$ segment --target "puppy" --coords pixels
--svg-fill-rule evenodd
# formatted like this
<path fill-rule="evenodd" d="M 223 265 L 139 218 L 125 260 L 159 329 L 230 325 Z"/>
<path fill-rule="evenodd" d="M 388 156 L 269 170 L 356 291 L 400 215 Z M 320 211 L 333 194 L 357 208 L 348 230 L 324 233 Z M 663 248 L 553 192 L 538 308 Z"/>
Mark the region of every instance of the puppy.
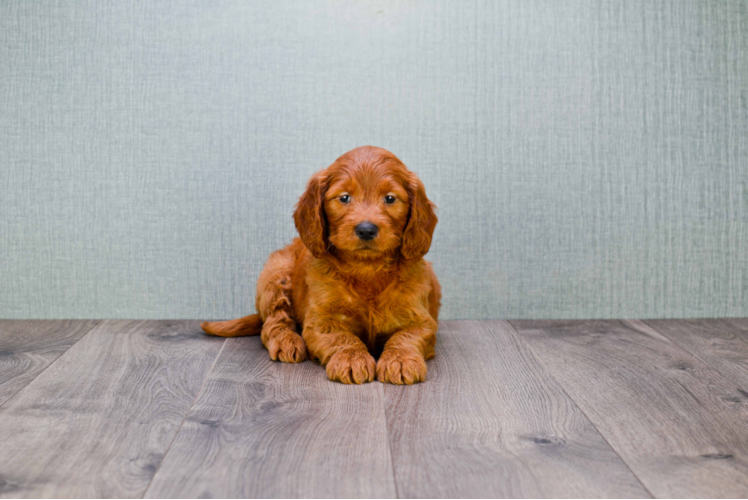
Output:
<path fill-rule="evenodd" d="M 422 258 L 429 249 L 437 218 L 422 183 L 395 155 L 381 148 L 366 146 L 350 151 L 311 178 L 295 209 L 294 220 L 300 237 L 284 248 L 271 254 L 258 280 L 256 299 L 257 314 L 234 320 L 201 324 L 204 331 L 211 335 L 230 337 L 259 334 L 272 359 L 287 362 L 302 362 L 308 355 L 325 366 L 328 378 L 334 381 L 359 384 L 374 380 L 395 384 L 412 384 L 425 380 L 427 372 L 426 360 L 434 356 L 441 289 L 431 265 Z M 371 354 L 380 355 L 377 362 Z"/>

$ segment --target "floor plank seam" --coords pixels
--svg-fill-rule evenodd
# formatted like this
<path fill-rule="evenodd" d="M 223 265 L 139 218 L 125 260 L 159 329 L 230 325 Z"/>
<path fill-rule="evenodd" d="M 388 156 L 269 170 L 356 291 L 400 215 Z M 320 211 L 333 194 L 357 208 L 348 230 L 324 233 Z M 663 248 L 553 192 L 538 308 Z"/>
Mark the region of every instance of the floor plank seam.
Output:
<path fill-rule="evenodd" d="M 710 362 L 701 357 L 698 352 L 692 349 L 688 346 L 685 346 L 678 342 L 674 338 L 652 324 L 647 320 L 639 320 L 647 326 L 655 331 L 667 339 L 674 346 L 679 349 L 685 354 L 694 358 L 702 362 L 706 366 L 722 375 L 716 367 Z M 728 380 L 728 377 L 724 378 Z"/>
<path fill-rule="evenodd" d="M 387 406 L 385 396 L 385 389 L 386 388 L 382 387 L 382 410 L 383 410 L 387 435 L 388 452 L 390 456 L 392 475 L 393 479 L 393 483 L 395 490 L 395 498 L 401 498 L 398 489 L 397 478 L 395 469 L 394 458 L 392 451 L 391 438 L 390 428 L 389 421 L 387 414 Z"/>
<path fill-rule="evenodd" d="M 51 362 L 38 373 L 27 383 L 4 401 L 0 402 L 0 412 L 2 412 L 4 405 L 18 395 L 48 369 L 56 363 L 61 358 L 67 354 L 72 348 L 92 331 L 103 323 L 106 320 L 94 320 L 96 321 L 86 333 L 82 335 L 77 339 L 61 354 Z"/>
<path fill-rule="evenodd" d="M 141 498 L 145 498 L 151 486 L 167 456 L 178 436 L 184 423 L 190 414 L 194 406 L 202 392 L 212 372 L 226 345 L 227 341 L 225 339 L 221 347 L 205 377 L 190 406 L 185 413 L 183 420 L 180 423 L 160 462 L 143 493 Z"/>
<path fill-rule="evenodd" d="M 517 330 L 510 320 L 507 322 L 518 338 L 527 348 L 532 355 L 548 374 L 552 380 L 556 382 L 561 390 L 574 404 L 602 438 L 619 458 L 621 461 L 636 479 L 645 491 L 649 494 L 652 499 L 657 498 L 641 479 L 633 470 L 627 461 L 621 455 L 611 443 L 605 435 L 600 430 L 579 404 L 569 393 L 559 380 L 555 377 L 553 373 L 536 353 L 532 347 Z"/>

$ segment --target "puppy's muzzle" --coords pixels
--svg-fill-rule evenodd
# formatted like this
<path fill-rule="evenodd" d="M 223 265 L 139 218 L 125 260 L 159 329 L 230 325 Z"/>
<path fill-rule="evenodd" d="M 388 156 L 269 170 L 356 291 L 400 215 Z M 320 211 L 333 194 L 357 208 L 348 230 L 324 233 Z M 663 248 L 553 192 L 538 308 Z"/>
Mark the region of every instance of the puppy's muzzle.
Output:
<path fill-rule="evenodd" d="M 370 241 L 377 235 L 378 231 L 378 227 L 374 224 L 368 221 L 366 221 L 356 225 L 355 232 L 358 238 L 364 241 Z"/>

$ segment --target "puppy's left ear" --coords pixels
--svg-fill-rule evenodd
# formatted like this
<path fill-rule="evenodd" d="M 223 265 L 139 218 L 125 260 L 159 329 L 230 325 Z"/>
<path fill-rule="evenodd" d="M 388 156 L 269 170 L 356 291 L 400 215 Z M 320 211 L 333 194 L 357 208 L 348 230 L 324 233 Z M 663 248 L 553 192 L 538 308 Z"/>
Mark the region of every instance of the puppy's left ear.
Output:
<path fill-rule="evenodd" d="M 438 221 L 435 211 L 436 207 L 426 196 L 424 185 L 416 175 L 411 173 L 407 188 L 410 198 L 410 210 L 409 219 L 403 234 L 401 253 L 406 260 L 422 258 L 429 250 L 431 243 L 433 232 Z"/>
<path fill-rule="evenodd" d="M 320 258 L 327 250 L 328 245 L 326 231 L 326 222 L 323 203 L 325 193 L 327 189 L 327 178 L 318 172 L 309 181 L 305 191 L 298 201 L 294 214 L 295 225 L 303 243 L 315 257 Z"/>

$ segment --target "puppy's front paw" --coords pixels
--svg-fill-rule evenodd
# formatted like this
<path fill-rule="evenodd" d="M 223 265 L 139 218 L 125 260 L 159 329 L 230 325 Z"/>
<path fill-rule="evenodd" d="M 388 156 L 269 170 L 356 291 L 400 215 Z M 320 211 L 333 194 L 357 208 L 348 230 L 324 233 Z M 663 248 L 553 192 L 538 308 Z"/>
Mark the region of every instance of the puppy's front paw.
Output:
<path fill-rule="evenodd" d="M 291 330 L 286 330 L 278 333 L 267 342 L 267 347 L 270 357 L 274 361 L 278 360 L 288 363 L 296 363 L 304 361 L 306 357 L 306 346 L 304 341 L 301 336 Z"/>
<path fill-rule="evenodd" d="M 374 358 L 366 351 L 362 349 L 342 349 L 332 356 L 328 362 L 326 368 L 328 378 L 333 381 L 338 381 L 347 384 L 360 384 L 373 381 L 376 365 Z"/>
<path fill-rule="evenodd" d="M 377 379 L 381 382 L 401 385 L 405 384 L 409 385 L 426 380 L 427 369 L 426 362 L 421 354 L 404 351 L 385 349 L 377 362 L 376 369 Z"/>

